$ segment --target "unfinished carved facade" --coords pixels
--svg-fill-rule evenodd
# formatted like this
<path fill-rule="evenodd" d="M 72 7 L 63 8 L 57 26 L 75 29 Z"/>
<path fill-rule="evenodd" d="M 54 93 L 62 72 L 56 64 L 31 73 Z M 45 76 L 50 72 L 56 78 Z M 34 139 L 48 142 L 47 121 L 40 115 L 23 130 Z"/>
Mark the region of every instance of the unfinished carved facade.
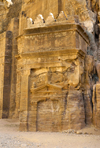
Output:
<path fill-rule="evenodd" d="M 93 124 L 100 129 L 100 100 L 99 96 L 100 90 L 100 67 L 99 30 L 100 13 L 99 8 L 100 2 L 95 0 L 54 0 L 46 0 L 42 1 L 36 0 L 31 0 L 13 1 L 13 5 L 9 6 L 6 4 L 6 0 L 0 1 L 0 17 L 3 16 L 0 20 L 0 74 L 1 72 L 0 81 L 0 118 L 19 118 L 20 122 L 20 131 L 61 131 L 69 129 L 76 129 L 76 130 L 86 127 L 84 126 Z M 20 8 L 15 16 L 11 13 L 16 10 L 13 8 L 20 5 Z"/>

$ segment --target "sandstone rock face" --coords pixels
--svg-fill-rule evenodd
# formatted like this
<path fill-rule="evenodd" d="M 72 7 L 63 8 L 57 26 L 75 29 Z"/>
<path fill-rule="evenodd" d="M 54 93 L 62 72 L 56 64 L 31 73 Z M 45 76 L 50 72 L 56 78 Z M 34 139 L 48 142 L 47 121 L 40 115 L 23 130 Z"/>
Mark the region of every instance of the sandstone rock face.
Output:
<path fill-rule="evenodd" d="M 93 101 L 93 123 L 96 127 L 100 128 L 100 84 L 96 84 L 94 87 Z"/>
<path fill-rule="evenodd" d="M 51 1 L 43 0 L 44 1 L 36 0 L 12 0 L 13 5 L 10 5 L 4 0 L 0 2 L 0 66 L 0 118 L 19 118 L 20 122 L 20 131 L 50 131 L 54 132 L 72 129 L 78 130 L 88 125 L 94 124 L 96 127 L 100 127 L 100 105 L 99 107 L 100 75 L 99 73 L 100 69 L 99 33 L 100 11 L 99 5 L 100 5 L 98 0 L 49 0 Z"/>
<path fill-rule="evenodd" d="M 2 26 L 5 19 L 6 19 L 6 15 L 7 11 L 3 2 L 0 2 L 0 20 L 3 20 L 1 21 L 0 22 L 0 32 L 2 32 Z"/>
<path fill-rule="evenodd" d="M 19 15 L 21 8 L 22 4 L 22 0 L 13 0 L 11 1 L 13 5 L 9 5 L 9 8 L 8 6 L 8 2 L 5 0 L 2 1 L 2 0 L 1 1 L 3 2 L 0 2 L 0 20 L 3 20 L 1 21 L 0 22 L 0 33 L 1 33 L 8 30 L 9 23 L 10 25 L 11 23 L 11 19 L 18 17 L 19 17 Z"/>

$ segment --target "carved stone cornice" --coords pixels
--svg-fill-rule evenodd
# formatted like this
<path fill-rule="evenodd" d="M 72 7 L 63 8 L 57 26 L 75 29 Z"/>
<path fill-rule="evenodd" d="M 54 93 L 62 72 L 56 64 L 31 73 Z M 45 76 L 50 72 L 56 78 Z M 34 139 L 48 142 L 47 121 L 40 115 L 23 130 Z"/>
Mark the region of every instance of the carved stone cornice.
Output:
<path fill-rule="evenodd" d="M 89 43 L 89 38 L 85 31 L 84 30 L 80 25 L 76 23 L 77 24 L 73 23 L 74 24 L 70 23 L 67 24 L 65 23 L 66 24 L 62 23 L 58 24 L 60 23 L 55 23 L 51 25 L 50 23 L 50 25 L 36 28 L 28 28 L 24 29 L 24 35 L 27 36 L 31 36 L 39 34 L 44 34 L 56 32 L 62 32 L 67 31 L 65 32 L 70 31 L 74 31 L 78 32 L 81 36 L 87 43 L 88 45 Z"/>
<path fill-rule="evenodd" d="M 58 50 L 60 49 L 56 50 L 47 51 L 49 50 L 44 51 L 46 52 L 42 51 L 40 51 L 36 52 L 38 51 L 30 52 L 22 53 L 15 56 L 17 59 L 21 59 L 21 58 L 25 59 L 32 58 L 45 57 L 46 56 L 51 57 L 55 55 L 58 56 L 62 56 L 66 55 L 66 59 L 71 59 L 69 60 L 76 59 L 79 57 L 83 58 L 84 60 L 85 54 L 81 49 L 75 48 L 77 49 L 73 48 L 75 49 L 64 49 Z"/>

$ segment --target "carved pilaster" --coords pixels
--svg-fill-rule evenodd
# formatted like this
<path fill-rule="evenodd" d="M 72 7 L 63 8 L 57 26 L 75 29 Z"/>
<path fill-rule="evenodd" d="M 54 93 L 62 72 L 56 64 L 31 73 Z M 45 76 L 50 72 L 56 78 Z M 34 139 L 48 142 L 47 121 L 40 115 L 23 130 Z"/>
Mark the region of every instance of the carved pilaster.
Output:
<path fill-rule="evenodd" d="M 27 131 L 27 125 L 28 119 L 27 121 L 28 117 L 28 79 L 30 74 L 30 70 L 23 70 L 21 74 L 21 90 L 20 105 L 20 130 L 23 131 Z"/>
<path fill-rule="evenodd" d="M 17 118 L 19 117 L 20 105 L 21 89 L 21 74 L 18 70 L 17 72 L 16 83 L 16 94 L 15 105 L 16 103 L 15 109 L 15 113 L 14 117 Z"/>
<path fill-rule="evenodd" d="M 0 64 L 0 75 L 1 73 L 0 78 L 0 120 L 2 118 L 3 106 L 3 84 L 4 80 L 3 82 L 4 74 L 4 64 Z"/>

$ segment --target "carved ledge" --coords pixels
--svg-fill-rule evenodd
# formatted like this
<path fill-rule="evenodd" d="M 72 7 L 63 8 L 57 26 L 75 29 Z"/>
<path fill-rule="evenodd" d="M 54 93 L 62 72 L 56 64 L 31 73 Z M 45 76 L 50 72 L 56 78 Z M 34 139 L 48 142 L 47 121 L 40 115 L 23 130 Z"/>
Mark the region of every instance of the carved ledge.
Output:
<path fill-rule="evenodd" d="M 61 92 L 62 88 L 62 87 L 57 85 L 46 83 L 48 84 L 45 84 L 39 87 L 30 89 L 30 92 L 33 93 L 37 93 L 37 91 L 39 91 L 46 87 L 53 88 L 55 93 L 55 89 L 58 90 L 60 90 Z M 50 90 L 49 91 L 50 93 Z M 47 91 L 46 90 L 46 92 L 47 92 Z"/>

